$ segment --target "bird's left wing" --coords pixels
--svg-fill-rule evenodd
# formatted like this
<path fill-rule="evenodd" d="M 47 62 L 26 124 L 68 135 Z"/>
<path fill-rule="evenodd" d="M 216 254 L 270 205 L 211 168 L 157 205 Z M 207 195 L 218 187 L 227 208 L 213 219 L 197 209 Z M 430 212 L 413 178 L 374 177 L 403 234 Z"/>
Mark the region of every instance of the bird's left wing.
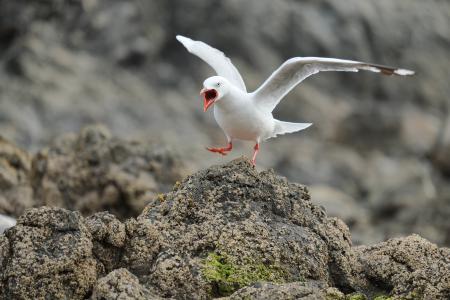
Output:
<path fill-rule="evenodd" d="M 246 92 L 246 87 L 244 82 L 239 72 L 228 57 L 226 57 L 224 53 L 214 48 L 203 42 L 199 41 L 195 41 L 189 38 L 179 35 L 176 36 L 178 41 L 182 43 L 189 52 L 197 56 L 212 67 L 216 71 L 217 75 L 221 76 L 227 79 L 236 86 L 242 90 Z"/>
<path fill-rule="evenodd" d="M 384 74 L 385 75 L 413 75 L 414 71 L 356 61 L 329 58 L 309 57 L 296 57 L 288 60 L 279 67 L 256 91 L 251 94 L 256 104 L 263 109 L 268 111 L 272 111 L 286 94 L 290 92 L 294 87 L 308 77 L 322 71 L 340 71 L 357 72 L 360 70 L 365 70 Z"/>

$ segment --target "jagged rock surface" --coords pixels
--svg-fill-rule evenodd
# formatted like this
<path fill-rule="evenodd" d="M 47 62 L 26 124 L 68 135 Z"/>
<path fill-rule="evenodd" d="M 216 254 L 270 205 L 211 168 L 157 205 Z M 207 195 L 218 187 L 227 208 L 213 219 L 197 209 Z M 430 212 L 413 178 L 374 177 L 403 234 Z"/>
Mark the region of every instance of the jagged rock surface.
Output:
<path fill-rule="evenodd" d="M 122 219 L 138 215 L 149 201 L 160 193 L 167 192 L 176 181 L 182 178 L 185 169 L 179 158 L 172 150 L 154 143 L 136 142 L 113 138 L 107 129 L 101 126 L 87 126 L 78 134 L 67 134 L 60 137 L 49 147 L 42 150 L 33 156 L 0 137 L 0 213 L 19 217 L 26 208 L 42 206 L 56 206 L 79 211 L 84 215 L 90 215 L 99 211 L 107 210 Z"/>
<path fill-rule="evenodd" d="M 295 283 L 280 284 L 264 283 L 260 284 L 256 284 L 252 286 L 243 288 L 228 297 L 220 298 L 224 300 L 244 300 L 248 299 L 269 300 L 276 299 L 291 300 L 295 300 L 299 299 L 304 300 L 331 300 L 329 299 L 341 300 L 345 300 L 345 295 L 333 288 L 329 288 L 326 284 L 313 282 L 293 282 Z"/>
<path fill-rule="evenodd" d="M 92 255 L 92 246 L 91 235 L 85 225 L 83 219 L 79 213 L 57 208 L 31 209 L 19 218 L 16 226 L 6 231 L 4 236 L 0 234 L 0 299 L 83 299 L 92 289 L 97 279 L 97 262 Z"/>
<path fill-rule="evenodd" d="M 159 193 L 167 191 L 180 177 L 181 163 L 174 154 L 162 147 L 134 142 L 125 142 L 111 137 L 109 132 L 104 127 L 86 127 L 78 136 L 65 136 L 52 146 L 39 152 L 33 160 L 33 184 L 35 195 L 39 205 L 57 206 L 79 211 L 85 215 L 91 214 L 98 211 L 107 210 L 123 218 L 138 215 L 149 201 Z"/>
<path fill-rule="evenodd" d="M 372 246 L 361 246 L 356 248 L 361 266 L 361 270 L 372 284 L 390 292 L 393 295 L 407 299 L 450 299 L 450 248 L 439 248 L 435 245 L 417 235 L 413 235 L 405 238 L 397 238 Z"/>
<path fill-rule="evenodd" d="M 93 293 L 90 299 L 94 300 L 157 300 L 161 298 L 153 294 L 139 283 L 138 278 L 132 274 L 126 269 L 122 268 L 113 271 L 106 276 L 99 279 L 93 291 Z"/>
<path fill-rule="evenodd" d="M 25 151 L 19 148 L 15 145 L 9 142 L 0 136 L 0 213 L 17 216 L 21 214 L 25 209 L 33 206 L 34 202 L 33 197 L 33 193 L 30 182 L 31 160 L 31 156 Z"/>
<path fill-rule="evenodd" d="M 115 216 L 107 212 L 101 212 L 93 215 L 86 219 L 86 225 L 92 236 L 93 246 L 93 252 L 95 257 L 101 264 L 103 266 L 102 273 L 109 272 L 119 267 L 122 253 L 122 248 L 124 247 L 126 239 L 126 234 L 125 225 L 118 220 Z"/>
<path fill-rule="evenodd" d="M 335 218 L 327 217 L 322 208 L 313 204 L 305 186 L 292 183 L 270 171 L 258 172 L 246 159 L 239 159 L 221 166 L 214 166 L 187 177 L 175 186 L 172 192 L 154 198 L 137 218 L 132 218 L 122 222 L 110 213 L 103 212 L 84 218 L 79 213 L 60 208 L 41 207 L 29 210 L 17 220 L 19 224 L 0 235 L 0 299 L 60 298 L 81 299 L 152 299 L 168 298 L 177 299 L 207 299 L 224 296 L 234 299 L 346 299 L 351 294 L 372 298 L 378 295 L 423 299 L 447 299 L 450 295 L 450 249 L 440 248 L 418 236 L 395 239 L 372 246 L 352 247 L 348 230 L 343 222 Z"/>
<path fill-rule="evenodd" d="M 213 267 L 209 270 L 207 265 L 219 263 L 228 264 L 241 276 L 248 277 L 268 276 L 258 279 L 285 282 L 292 282 L 300 280 L 321 280 L 330 284 L 349 288 L 354 283 L 351 271 L 353 261 L 349 230 L 340 220 L 327 217 L 322 209 L 311 203 L 306 187 L 291 183 L 269 171 L 257 172 L 246 159 L 240 159 L 225 165 L 213 167 L 188 177 L 172 192 L 150 203 L 143 212 L 130 227 L 135 231 L 146 232 L 145 239 L 153 232 L 152 247 L 159 245 L 160 251 L 153 251 L 146 259 L 133 264 L 136 271 L 146 270 L 140 274 L 141 280 L 158 288 L 162 295 L 180 297 L 185 293 L 191 294 L 193 298 L 203 298 L 209 295 L 224 295 L 241 287 L 244 283 L 249 284 L 252 279 L 240 278 L 213 278 L 218 270 Z M 125 257 L 133 257 L 142 250 L 139 244 L 126 250 Z M 209 277 L 201 274 L 212 272 Z"/>

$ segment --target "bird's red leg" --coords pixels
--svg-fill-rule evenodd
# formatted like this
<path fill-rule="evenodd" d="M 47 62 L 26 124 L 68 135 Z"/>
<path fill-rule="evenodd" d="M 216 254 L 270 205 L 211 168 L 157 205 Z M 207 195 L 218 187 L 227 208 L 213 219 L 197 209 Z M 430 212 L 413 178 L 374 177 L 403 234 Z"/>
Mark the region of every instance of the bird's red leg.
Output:
<path fill-rule="evenodd" d="M 232 142 L 229 142 L 227 146 L 228 147 L 221 148 L 217 148 L 207 147 L 206 149 L 209 151 L 221 154 L 222 155 L 226 155 L 227 153 L 228 152 L 232 150 Z"/>
<path fill-rule="evenodd" d="M 252 159 L 252 161 L 251 161 L 254 166 L 255 166 L 256 162 L 256 157 L 259 151 L 259 143 L 256 143 L 254 147 L 254 151 Z"/>

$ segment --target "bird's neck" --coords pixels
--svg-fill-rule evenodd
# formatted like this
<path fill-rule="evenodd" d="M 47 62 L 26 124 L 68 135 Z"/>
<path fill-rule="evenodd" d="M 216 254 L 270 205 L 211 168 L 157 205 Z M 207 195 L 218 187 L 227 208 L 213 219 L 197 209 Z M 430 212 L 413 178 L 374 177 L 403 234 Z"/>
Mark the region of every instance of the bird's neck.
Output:
<path fill-rule="evenodd" d="M 216 102 L 214 106 L 223 111 L 230 112 L 234 111 L 234 110 L 242 108 L 242 105 L 246 102 L 248 97 L 245 96 L 248 94 L 238 88 L 232 87 L 226 95 L 218 101 Z"/>

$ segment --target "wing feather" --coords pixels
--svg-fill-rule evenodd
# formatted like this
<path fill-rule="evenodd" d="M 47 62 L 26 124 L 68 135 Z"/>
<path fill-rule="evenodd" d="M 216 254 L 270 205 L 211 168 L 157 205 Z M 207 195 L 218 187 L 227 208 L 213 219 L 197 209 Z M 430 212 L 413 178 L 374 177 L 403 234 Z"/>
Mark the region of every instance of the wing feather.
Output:
<path fill-rule="evenodd" d="M 197 56 L 212 67 L 218 75 L 223 77 L 227 79 L 236 86 L 246 92 L 246 87 L 244 82 L 239 72 L 228 57 L 226 57 L 224 53 L 214 48 L 203 42 L 199 41 L 195 41 L 189 38 L 179 35 L 176 36 L 178 41 L 182 43 L 189 52 Z"/>
<path fill-rule="evenodd" d="M 398 75 L 402 76 L 409 75 L 413 75 L 414 71 L 396 68 L 380 65 L 356 61 L 330 58 L 308 57 L 296 57 L 288 60 L 279 67 L 252 95 L 255 102 L 258 106 L 265 110 L 271 111 L 275 108 L 285 95 L 291 91 L 294 87 L 308 77 L 322 71 L 339 71 L 356 72 L 363 70 L 381 73 L 385 75 Z"/>

